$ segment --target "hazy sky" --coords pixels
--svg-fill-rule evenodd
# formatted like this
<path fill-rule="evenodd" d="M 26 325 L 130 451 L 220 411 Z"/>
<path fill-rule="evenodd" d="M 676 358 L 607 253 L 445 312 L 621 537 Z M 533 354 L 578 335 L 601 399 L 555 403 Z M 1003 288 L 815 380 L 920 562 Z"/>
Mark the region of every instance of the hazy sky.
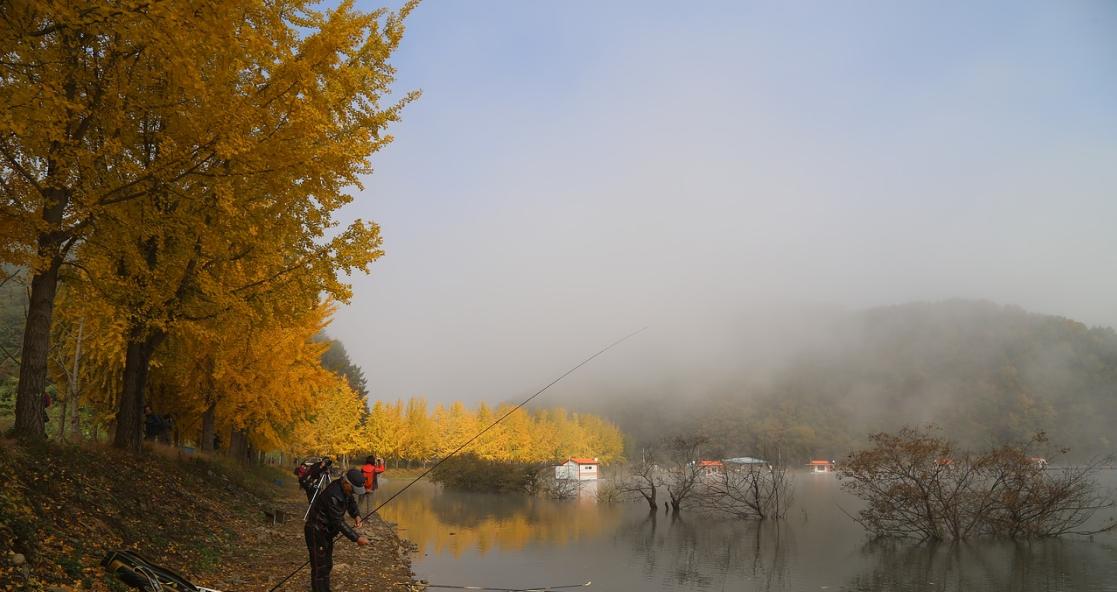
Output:
<path fill-rule="evenodd" d="M 742 342 L 760 340 L 801 311 L 847 310 L 918 300 L 982 298 L 1104 325 L 1117 325 L 1117 10 L 1115 2 L 552 2 L 429 0 L 412 15 L 396 64 L 400 91 L 419 88 L 425 94 L 393 129 L 397 141 L 374 159 L 375 172 L 344 215 L 380 222 L 387 252 L 367 277 L 354 278 L 355 296 L 329 329 L 366 373 L 373 399 L 426 395 L 431 401 L 512 399 L 532 391 L 617 337 L 647 324 L 650 330 L 587 367 L 550 397 L 647 384 L 743 361 Z"/>

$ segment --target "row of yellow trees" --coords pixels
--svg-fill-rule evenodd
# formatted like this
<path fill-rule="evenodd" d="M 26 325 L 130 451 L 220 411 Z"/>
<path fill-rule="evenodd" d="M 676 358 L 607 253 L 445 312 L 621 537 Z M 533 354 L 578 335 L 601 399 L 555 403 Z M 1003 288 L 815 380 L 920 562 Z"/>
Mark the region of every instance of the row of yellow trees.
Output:
<path fill-rule="evenodd" d="M 351 290 L 339 277 L 367 268 L 381 254 L 379 227 L 359 220 L 341 228 L 335 217 L 370 166 L 371 156 L 392 139 L 386 130 L 413 95 L 384 106 L 395 73 L 388 61 L 401 39 L 410 2 L 397 12 L 355 10 L 350 0 L 325 10 L 310 0 L 231 0 L 196 2 L 14 0 L 0 3 L 0 231 L 0 260 L 27 273 L 29 298 L 21 352 L 14 432 L 25 439 L 44 437 L 43 394 L 51 371 L 69 400 L 83 392 L 98 418 L 113 426 L 116 447 L 140 450 L 145 401 L 211 432 L 228 426 L 237 446 L 271 446 L 291 439 L 297 415 L 318 394 L 341 390 L 340 382 L 319 366 L 320 347 L 310 341 L 329 315 L 323 297 L 345 302 Z"/>
<path fill-rule="evenodd" d="M 297 447 L 301 450 L 318 454 L 347 455 L 373 452 L 387 459 L 424 463 L 446 456 L 501 417 L 507 417 L 468 446 L 467 451 L 489 460 L 520 462 L 554 462 L 574 456 L 597 457 L 604 463 L 619 460 L 623 453 L 623 436 L 614 424 L 590 414 L 572 414 L 561 408 L 533 410 L 521 409 L 508 415 L 514 406 L 505 404 L 492 408 L 483 403 L 472 409 L 459 402 L 430 408 L 424 398 L 416 397 L 391 403 L 376 401 L 365 418 L 363 403 L 344 389 L 335 389 L 315 401 L 314 420 L 301 425 L 297 433 Z"/>
<path fill-rule="evenodd" d="M 459 402 L 431 407 L 422 396 L 388 403 L 377 401 L 367 408 L 364 396 L 355 391 L 347 377 L 323 366 L 321 357 L 331 344 L 320 337 L 333 307 L 321 305 L 283 325 L 257 329 L 249 319 L 228 318 L 220 322 L 196 324 L 168 339 L 153 356 L 145 401 L 156 415 L 174 418 L 175 425 L 166 437 L 212 450 L 216 438 L 234 455 L 251 459 L 254 451 L 280 451 L 294 456 L 315 455 L 345 456 L 374 453 L 396 462 L 425 463 L 443 457 L 513 409 L 508 403 L 492 408 L 483 402 L 471 409 Z M 75 298 L 77 287 L 66 286 L 56 320 L 57 357 L 51 367 L 53 380 L 62 387 L 58 402 L 75 411 L 78 397 L 87 417 L 58 413 L 62 435 L 70 424 L 70 433 L 113 423 L 122 361 L 119 332 L 112 330 L 109 312 L 89 315 L 100 300 Z M 616 426 L 591 414 L 572 414 L 561 408 L 516 411 L 471 444 L 467 450 L 486 459 L 525 462 L 549 462 L 573 456 L 595 456 L 607 463 L 623 455 L 623 436 Z"/>

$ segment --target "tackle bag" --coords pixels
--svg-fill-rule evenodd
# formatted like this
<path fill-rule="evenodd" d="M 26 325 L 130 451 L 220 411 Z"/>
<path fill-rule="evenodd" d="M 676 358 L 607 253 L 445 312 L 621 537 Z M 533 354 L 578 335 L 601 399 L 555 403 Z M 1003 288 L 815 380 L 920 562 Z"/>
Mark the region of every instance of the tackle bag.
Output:
<path fill-rule="evenodd" d="M 109 551 L 101 561 L 101 566 L 111 575 L 130 587 L 145 592 L 220 592 L 215 590 L 194 585 L 184 577 L 173 571 L 150 562 L 138 554 L 130 551 Z"/>

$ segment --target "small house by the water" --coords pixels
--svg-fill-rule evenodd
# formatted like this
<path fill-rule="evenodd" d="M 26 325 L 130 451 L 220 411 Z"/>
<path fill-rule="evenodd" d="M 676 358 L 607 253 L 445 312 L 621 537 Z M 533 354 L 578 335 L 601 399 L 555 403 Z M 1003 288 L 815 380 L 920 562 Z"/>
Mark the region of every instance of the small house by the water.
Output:
<path fill-rule="evenodd" d="M 812 473 L 832 473 L 835 469 L 834 462 L 829 460 L 811 460 L 807 465 Z"/>
<path fill-rule="evenodd" d="M 597 480 L 599 471 L 599 464 L 597 458 L 571 458 L 565 463 L 555 467 L 555 480 L 576 480 L 580 481 Z"/>
<path fill-rule="evenodd" d="M 713 477 L 723 473 L 725 469 L 723 462 L 719 460 L 698 460 L 698 468 L 701 475 L 708 477 Z"/>

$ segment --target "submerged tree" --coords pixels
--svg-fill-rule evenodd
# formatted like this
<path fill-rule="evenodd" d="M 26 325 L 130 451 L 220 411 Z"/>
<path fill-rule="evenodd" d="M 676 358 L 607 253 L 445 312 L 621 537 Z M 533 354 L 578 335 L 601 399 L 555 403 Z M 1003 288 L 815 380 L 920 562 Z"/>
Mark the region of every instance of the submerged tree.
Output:
<path fill-rule="evenodd" d="M 1027 449 L 1046 441 L 1043 434 L 1024 444 L 1002 446 L 979 454 L 958 450 L 953 443 L 930 430 L 904 429 L 895 434 L 879 433 L 870 436 L 872 447 L 851 454 L 838 471 L 844 487 L 867 503 L 855 519 L 877 537 L 912 537 L 928 540 L 952 539 L 961 540 L 982 536 L 1005 536 L 1017 538 L 1037 538 L 1073 534 L 1092 534 L 1117 527 L 1113 521 L 1096 527 L 1087 526 L 1096 512 L 1114 507 L 1114 500 L 1101 493 L 1093 475 L 1103 463 L 1101 459 L 1085 465 L 1049 468 L 1043 459 L 1028 456 Z"/>
<path fill-rule="evenodd" d="M 658 493 L 664 484 L 664 473 L 655 462 L 657 453 L 657 448 L 646 448 L 642 450 L 640 462 L 635 462 L 619 470 L 615 479 L 617 491 L 623 496 L 642 499 L 648 504 L 650 512 L 658 512 Z"/>
<path fill-rule="evenodd" d="M 792 483 L 786 464 L 759 464 L 737 465 L 726 463 L 722 469 L 705 475 L 700 479 L 698 491 L 695 497 L 695 506 L 711 513 L 727 515 L 740 519 L 780 519 L 785 516 L 792 499 Z"/>
<path fill-rule="evenodd" d="M 697 488 L 702 471 L 699 461 L 700 448 L 707 443 L 707 438 L 700 436 L 676 436 L 666 440 L 664 446 L 663 481 L 670 500 L 670 504 L 673 512 L 678 513 L 685 502 Z"/>

